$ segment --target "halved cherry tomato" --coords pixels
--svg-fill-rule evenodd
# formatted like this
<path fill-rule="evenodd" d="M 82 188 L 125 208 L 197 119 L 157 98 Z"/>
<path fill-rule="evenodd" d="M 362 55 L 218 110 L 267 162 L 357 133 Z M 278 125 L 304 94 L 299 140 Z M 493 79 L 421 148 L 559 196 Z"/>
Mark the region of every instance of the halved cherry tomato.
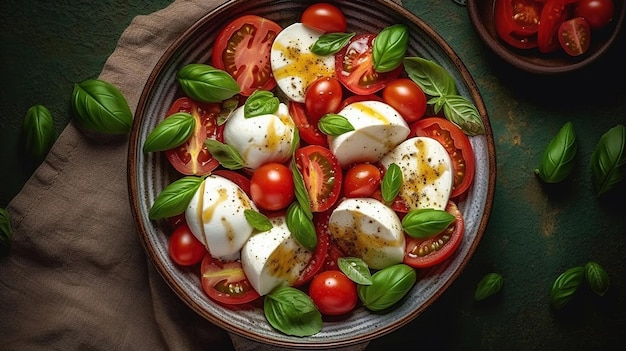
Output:
<path fill-rule="evenodd" d="M 326 114 L 331 113 L 336 113 L 341 105 L 343 90 L 341 83 L 335 77 L 321 77 L 316 80 L 307 87 L 305 95 L 305 107 L 307 114 L 310 118 L 311 122 L 316 125 L 320 118 Z"/>
<path fill-rule="evenodd" d="M 363 95 L 372 94 L 382 89 L 392 80 L 398 77 L 403 70 L 403 64 L 392 71 L 383 73 L 376 72 L 373 67 L 372 44 L 376 34 L 361 34 L 353 37 L 347 45 L 341 50 L 335 54 L 335 75 L 346 88 L 356 94 Z"/>
<path fill-rule="evenodd" d="M 462 132 L 460 128 L 451 122 L 444 118 L 436 117 L 427 117 L 417 121 L 410 126 L 411 130 L 410 136 L 423 136 L 430 137 L 438 141 L 442 144 L 450 156 L 453 165 L 454 173 L 454 182 L 452 192 L 450 197 L 454 198 L 464 193 L 471 185 L 474 177 L 475 169 L 475 164 L 474 153 L 468 137 Z"/>
<path fill-rule="evenodd" d="M 306 8 L 301 17 L 301 22 L 305 25 L 319 30 L 323 32 L 346 32 L 347 28 L 347 21 L 342 11 L 337 7 L 328 3 L 317 3 Z"/>
<path fill-rule="evenodd" d="M 572 56 L 578 56 L 584 54 L 589 48 L 591 36 L 590 28 L 588 23 L 583 17 L 576 17 L 565 21 L 560 25 L 557 36 L 560 44 L 566 53 Z"/>
<path fill-rule="evenodd" d="M 252 287 L 247 278 L 239 261 L 223 262 L 214 258 L 208 252 L 202 260 L 201 267 L 201 281 L 204 292 L 212 299 L 223 304 L 241 304 L 253 301 L 260 296 Z"/>
<path fill-rule="evenodd" d="M 545 53 L 549 53 L 558 49 L 560 45 L 557 35 L 558 30 L 560 26 L 565 20 L 569 18 L 570 6 L 579 0 L 547 0 L 544 5 L 540 18 L 540 25 L 538 30 L 537 45 L 540 52 Z"/>
<path fill-rule="evenodd" d="M 609 24 L 614 16 L 615 9 L 613 0 L 580 0 L 575 9 L 574 16 L 579 17 L 583 17 L 588 23 L 591 29 L 599 29 Z"/>
<path fill-rule="evenodd" d="M 450 226 L 440 233 L 434 236 L 424 239 L 414 238 L 406 235 L 407 242 L 404 259 L 404 263 L 416 268 L 426 268 L 440 263 L 452 255 L 456 250 L 460 244 L 464 235 L 464 219 L 460 211 L 454 202 L 450 201 L 445 210 L 455 216 L 455 221 Z"/>
<path fill-rule="evenodd" d="M 494 11 L 494 20 L 498 36 L 506 43 L 516 48 L 523 49 L 529 49 L 537 46 L 537 34 L 539 26 L 539 21 L 543 5 L 543 1 L 531 0 L 496 0 Z"/>
<path fill-rule="evenodd" d="M 317 244 L 312 257 L 309 263 L 301 273 L 298 279 L 294 284 L 295 287 L 300 286 L 306 283 L 312 279 L 314 275 L 318 273 L 324 266 L 329 247 L 330 239 L 330 234 L 328 230 L 328 222 L 330 215 L 330 211 L 326 211 L 324 212 L 314 213 L 314 217 L 313 221 L 316 229 L 317 239 Z"/>
<path fill-rule="evenodd" d="M 221 104 L 217 103 L 204 103 L 195 101 L 187 97 L 182 97 L 174 101 L 166 116 L 170 116 L 178 112 L 185 112 L 191 114 L 195 120 L 195 128 L 192 135 L 187 142 L 173 149 L 165 151 L 166 157 L 175 169 L 179 172 L 186 175 L 206 175 L 219 166 L 219 162 L 210 154 L 204 143 L 207 138 L 216 139 L 214 140 L 223 141 L 223 126 L 218 126 L 217 119 L 221 110 Z"/>
<path fill-rule="evenodd" d="M 319 310 L 324 315 L 343 315 L 353 310 L 358 301 L 358 297 L 356 284 L 351 280 L 340 270 L 329 270 L 320 273 L 312 279 L 309 289 L 309 295 Z"/>
<path fill-rule="evenodd" d="M 168 241 L 168 252 L 173 261 L 182 266 L 191 266 L 200 263 L 207 251 L 203 243 L 195 237 L 186 223 L 181 223 L 174 231 Z"/>
<path fill-rule="evenodd" d="M 336 203 L 341 191 L 342 177 L 342 170 L 336 156 L 327 148 L 317 145 L 309 145 L 298 149 L 295 153 L 295 159 L 296 165 L 303 177 L 305 186 L 309 195 L 312 212 L 322 212 L 327 210 Z"/>
<path fill-rule="evenodd" d="M 295 196 L 293 178 L 291 170 L 286 166 L 280 163 L 267 163 L 257 168 L 252 175 L 250 181 L 250 189 L 251 197 L 254 202 L 259 208 L 270 211 L 275 211 L 283 209 L 290 205 Z"/>
<path fill-rule="evenodd" d="M 379 186 L 382 178 L 380 169 L 374 165 L 367 163 L 361 163 L 354 165 L 347 170 L 343 178 L 343 191 L 345 196 L 349 198 L 364 197 L 370 197 Z"/>
<path fill-rule="evenodd" d="M 382 93 L 383 100 L 401 114 L 407 123 L 414 122 L 423 117 L 427 107 L 427 100 L 425 94 L 420 86 L 412 80 L 407 78 L 400 78 L 390 82 L 383 90 Z"/>
<path fill-rule="evenodd" d="M 298 129 L 300 136 L 306 143 L 314 145 L 328 146 L 328 137 L 318 129 L 317 124 L 312 123 L 306 113 L 305 108 L 303 103 L 289 101 L 289 113 Z"/>
<path fill-rule="evenodd" d="M 234 20 L 223 28 L 217 36 L 214 43 L 212 54 L 212 63 L 214 67 L 224 70 L 234 77 L 241 89 L 240 95 L 248 96 L 257 89 L 270 90 L 277 86 L 272 74 L 270 59 L 271 46 L 276 36 L 283 28 L 273 21 L 256 15 L 244 15 Z"/>

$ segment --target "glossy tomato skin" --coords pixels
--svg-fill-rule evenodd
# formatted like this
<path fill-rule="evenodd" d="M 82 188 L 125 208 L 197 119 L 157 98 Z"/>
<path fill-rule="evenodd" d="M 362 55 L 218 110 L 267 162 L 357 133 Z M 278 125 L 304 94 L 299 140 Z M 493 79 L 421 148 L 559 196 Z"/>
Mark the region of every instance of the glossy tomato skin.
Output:
<path fill-rule="evenodd" d="M 609 24 L 613 18 L 615 10 L 613 0 L 579 0 L 574 13 L 575 16 L 584 18 L 588 23 L 591 29 L 599 29 Z"/>
<path fill-rule="evenodd" d="M 496 0 L 494 7 L 494 22 L 496 26 L 496 30 L 500 39 L 509 45 L 519 49 L 529 49 L 537 46 L 537 33 L 539 26 L 539 20 L 543 6 L 543 1 L 527 0 Z"/>
<path fill-rule="evenodd" d="M 591 34 L 588 22 L 583 17 L 576 17 L 565 21 L 561 24 L 557 33 L 559 42 L 564 51 L 571 56 L 578 56 L 584 54 L 588 49 L 590 45 Z"/>
<path fill-rule="evenodd" d="M 174 101 L 166 116 L 170 116 L 178 112 L 185 112 L 191 114 L 195 120 L 195 128 L 192 135 L 187 142 L 173 149 L 165 151 L 166 156 L 171 165 L 179 172 L 185 175 L 195 175 L 199 176 L 207 174 L 219 166 L 219 162 L 212 157 L 205 145 L 204 141 L 208 138 L 214 139 L 219 141 L 223 141 L 223 131 L 224 127 L 218 125 L 217 119 L 221 110 L 221 104 L 217 103 L 204 103 L 195 101 L 187 97 L 182 97 Z"/>
<path fill-rule="evenodd" d="M 270 90 L 276 86 L 276 82 L 272 74 L 270 60 L 270 55 L 272 43 L 277 34 L 282 30 L 281 26 L 269 19 L 254 15 L 245 15 L 235 19 L 224 27 L 218 34 L 214 43 L 212 54 L 212 65 L 229 73 L 237 82 L 241 89 L 240 95 L 248 96 L 257 89 Z"/>
<path fill-rule="evenodd" d="M 313 122 L 306 113 L 304 104 L 291 101 L 289 103 L 289 113 L 298 129 L 301 139 L 308 144 L 314 145 L 318 145 L 326 147 L 328 146 L 328 137 L 320 131 L 316 123 Z"/>
<path fill-rule="evenodd" d="M 250 181 L 250 192 L 252 200 L 259 208 L 270 211 L 276 211 L 286 208 L 293 200 L 295 196 L 293 179 L 291 170 L 285 165 L 278 163 L 267 163 L 257 168 L 252 175 Z"/>
<path fill-rule="evenodd" d="M 312 212 L 324 212 L 333 206 L 339 197 L 342 187 L 342 170 L 336 157 L 328 148 L 317 145 L 310 145 L 299 148 L 295 153 L 295 161 L 298 169 L 302 175 L 306 189 L 309 195 Z"/>
<path fill-rule="evenodd" d="M 223 262 L 213 258 L 208 252 L 201 261 L 201 282 L 204 292 L 212 299 L 220 303 L 229 305 L 234 304 L 243 304 L 252 302 L 261 296 L 253 289 L 248 280 L 239 261 Z"/>
<path fill-rule="evenodd" d="M 407 78 L 400 78 L 390 82 L 383 90 L 382 95 L 384 101 L 400 113 L 407 123 L 412 123 L 423 117 L 427 108 L 427 100 L 424 92 L 421 87 L 412 80 Z"/>
<path fill-rule="evenodd" d="M 343 178 L 343 186 L 344 196 L 350 198 L 369 197 L 377 190 L 382 178 L 382 174 L 379 168 L 373 164 L 365 163 L 359 163 L 361 164 L 356 164 L 347 169 Z"/>
<path fill-rule="evenodd" d="M 320 118 L 327 114 L 337 112 L 342 102 L 343 89 L 341 83 L 335 77 L 321 77 L 313 82 L 307 89 L 305 95 L 305 107 L 307 115 L 310 117 L 311 123 L 316 125 Z"/>
<path fill-rule="evenodd" d="M 347 21 L 342 11 L 337 7 L 328 3 L 317 3 L 306 8 L 301 17 L 301 22 L 305 25 L 314 28 L 323 32 L 346 32 L 347 28 Z"/>
<path fill-rule="evenodd" d="M 168 241 L 168 248 L 169 254 L 173 261 L 182 266 L 191 266 L 200 263 L 204 256 L 207 252 L 204 244 L 195 237 L 186 223 L 181 223 L 174 231 Z"/>
<path fill-rule="evenodd" d="M 537 39 L 537 46 L 540 52 L 545 53 L 553 52 L 561 47 L 557 36 L 560 25 L 569 18 L 572 7 L 578 0 L 548 0 L 545 3 L 541 13 L 540 22 Z"/>
<path fill-rule="evenodd" d="M 312 279 L 309 289 L 309 295 L 320 311 L 324 315 L 342 315 L 348 313 L 354 309 L 358 301 L 356 284 L 351 280 L 342 272 L 338 270 L 330 270 L 319 273 Z"/>

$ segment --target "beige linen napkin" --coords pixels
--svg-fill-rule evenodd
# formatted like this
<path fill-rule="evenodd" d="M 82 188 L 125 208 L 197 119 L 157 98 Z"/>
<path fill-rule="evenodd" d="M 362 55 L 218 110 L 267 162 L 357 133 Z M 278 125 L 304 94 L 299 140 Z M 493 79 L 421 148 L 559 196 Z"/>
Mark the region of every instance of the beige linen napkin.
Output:
<path fill-rule="evenodd" d="M 71 122 L 60 136 L 47 157 L 21 191 L 8 206 L 14 237 L 11 254 L 0 262 L 0 350 L 233 350 L 251 350 L 260 347 L 235 335 L 232 342 L 227 333 L 201 317 L 185 305 L 166 284 L 146 256 L 137 236 L 129 204 L 126 173 L 128 137 L 103 140 L 87 136 Z M 107 61 L 99 78 L 119 87 L 134 111 L 143 87 L 153 67 L 170 43 L 197 20 L 222 2 L 217 0 L 177 0 L 166 8 L 149 15 L 136 17 L 122 35 L 114 52 Z"/>

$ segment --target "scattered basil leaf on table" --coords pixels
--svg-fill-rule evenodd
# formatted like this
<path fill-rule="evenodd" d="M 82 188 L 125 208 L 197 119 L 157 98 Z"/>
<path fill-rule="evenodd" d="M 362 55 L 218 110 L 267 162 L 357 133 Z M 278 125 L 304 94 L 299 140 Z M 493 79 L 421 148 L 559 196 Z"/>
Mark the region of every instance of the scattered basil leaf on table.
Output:
<path fill-rule="evenodd" d="M 466 135 L 472 136 L 481 135 L 485 133 L 484 125 L 478 111 L 473 103 L 464 97 L 459 95 L 448 95 L 443 98 L 443 105 L 444 117 L 459 126 L 463 130 Z"/>
<path fill-rule="evenodd" d="M 176 78 L 185 94 L 191 98 L 197 100 L 204 102 L 219 102 L 229 99 L 240 92 L 240 88 L 231 75 L 224 71 L 205 64 L 195 63 L 186 65 L 177 72 Z"/>
<path fill-rule="evenodd" d="M 245 103 L 244 108 L 244 118 L 250 118 L 268 114 L 273 114 L 278 110 L 280 102 L 278 98 L 274 96 L 272 92 L 265 90 L 256 90 L 249 96 Z"/>
<path fill-rule="evenodd" d="M 598 143 L 591 156 L 591 170 L 598 197 L 613 189 L 626 179 L 626 127 L 620 124 L 612 128 L 602 135 Z"/>
<path fill-rule="evenodd" d="M 288 207 L 286 217 L 286 223 L 288 228 L 298 243 L 307 249 L 313 251 L 317 245 L 317 234 L 312 220 L 302 208 L 298 202 L 294 202 Z"/>
<path fill-rule="evenodd" d="M 380 311 L 392 306 L 403 298 L 413 286 L 417 280 L 416 270 L 405 264 L 400 263 L 395 265 L 389 266 L 378 271 L 372 275 L 372 285 L 359 285 L 357 289 L 358 295 L 361 301 L 366 308 L 373 311 Z"/>
<path fill-rule="evenodd" d="M 410 236 L 414 238 L 429 238 L 445 230 L 449 225 L 455 221 L 455 216 L 445 211 L 429 208 L 412 210 L 405 215 L 402 220 L 403 230 Z"/>
<path fill-rule="evenodd" d="M 372 285 L 372 278 L 371 273 L 368 266 L 361 258 L 353 257 L 340 257 L 337 262 L 340 270 L 350 279 L 356 283 L 362 285 Z"/>
<path fill-rule="evenodd" d="M 579 266 L 577 267 L 573 267 L 560 274 L 554 282 L 550 294 L 550 304 L 555 309 L 561 309 L 573 298 L 574 294 L 584 281 L 585 273 L 585 268 Z"/>
<path fill-rule="evenodd" d="M 341 50 L 355 35 L 355 33 L 327 33 L 320 36 L 312 46 L 310 50 L 316 55 L 325 56 L 334 54 Z"/>
<path fill-rule="evenodd" d="M 407 26 L 402 24 L 396 24 L 384 28 L 377 34 L 373 41 L 372 53 L 373 67 L 375 71 L 382 73 L 392 71 L 401 65 L 404 59 L 407 50 L 409 37 L 409 31 Z"/>
<path fill-rule="evenodd" d="M 544 151 L 542 157 L 540 165 L 534 172 L 546 183 L 557 183 L 562 181 L 570 175 L 573 169 L 575 157 L 577 150 L 577 142 L 575 130 L 572 122 L 567 122 L 551 140 Z"/>
<path fill-rule="evenodd" d="M 184 112 L 178 112 L 164 119 L 153 129 L 144 142 L 143 151 L 146 152 L 153 152 L 169 150 L 185 143 L 193 133 L 195 126 L 195 119 L 191 114 Z"/>
<path fill-rule="evenodd" d="M 275 289 L 264 298 L 264 313 L 267 320 L 274 328 L 288 335 L 292 335 L 301 337 L 313 335 L 321 331 L 323 324 L 321 314 L 309 296 L 301 290 L 292 287 L 284 286 Z"/>
<path fill-rule="evenodd" d="M 204 180 L 204 177 L 186 176 L 169 184 L 157 197 L 149 212 L 149 218 L 153 220 L 171 217 L 183 213 L 189 204 L 194 195 Z"/>
<path fill-rule="evenodd" d="M 263 214 L 257 211 L 250 209 L 244 209 L 244 215 L 248 223 L 255 229 L 261 232 L 270 231 L 273 227 L 273 225 L 269 218 Z"/>
<path fill-rule="evenodd" d="M 329 113 L 323 116 L 318 122 L 318 127 L 321 132 L 327 135 L 332 136 L 337 136 L 355 130 L 355 129 L 346 117 L 336 114 Z"/>
<path fill-rule="evenodd" d="M 127 101 L 118 88 L 112 84 L 102 80 L 92 79 L 75 84 L 72 96 L 71 104 L 77 120 L 84 128 L 94 131 L 107 134 L 124 134 L 129 133 L 132 127 L 133 116 Z"/>
<path fill-rule="evenodd" d="M 37 159 L 43 158 L 49 151 L 56 139 L 56 135 L 52 116 L 49 110 L 44 105 L 34 105 L 28 109 L 23 122 L 23 129 L 25 137 L 25 146 L 28 153 L 33 157 Z"/>
<path fill-rule="evenodd" d="M 386 203 L 391 203 L 395 198 L 398 194 L 402 185 L 403 181 L 402 176 L 402 172 L 400 168 L 397 164 L 393 163 L 388 166 L 388 167 L 383 176 L 381 183 L 381 192 L 383 199 Z"/>
<path fill-rule="evenodd" d="M 10 224 L 10 217 L 8 213 L 4 208 L 0 208 L 0 257 L 4 256 L 9 253 L 11 246 L 13 236 L 12 231 Z"/>
<path fill-rule="evenodd" d="M 474 297 L 476 301 L 480 301 L 499 292 L 501 290 L 504 281 L 502 276 L 497 273 L 489 273 L 482 278 L 479 282 L 475 291 Z"/>
<path fill-rule="evenodd" d="M 591 290 L 600 296 L 604 296 L 608 290 L 610 285 L 610 281 L 609 277 L 607 273 L 602 266 L 595 262 L 589 262 L 584 266 L 585 270 L 585 279 Z"/>
<path fill-rule="evenodd" d="M 209 138 L 205 140 L 205 144 L 210 154 L 224 167 L 231 170 L 235 170 L 244 168 L 245 162 L 239 151 L 232 146 L 213 139 Z"/>

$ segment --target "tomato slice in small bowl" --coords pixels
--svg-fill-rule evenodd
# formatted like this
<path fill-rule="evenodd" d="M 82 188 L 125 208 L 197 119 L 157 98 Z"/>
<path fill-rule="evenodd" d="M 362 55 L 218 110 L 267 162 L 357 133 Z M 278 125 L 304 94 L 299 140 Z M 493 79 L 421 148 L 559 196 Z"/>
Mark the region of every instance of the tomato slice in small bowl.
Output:
<path fill-rule="evenodd" d="M 583 17 L 577 17 L 564 21 L 560 26 L 557 33 L 559 42 L 564 51 L 571 56 L 578 56 L 584 54 L 589 49 L 591 36 L 589 23 Z"/>
<path fill-rule="evenodd" d="M 494 22 L 496 26 L 496 30 L 500 39 L 509 45 L 519 49 L 529 49 L 537 46 L 537 34 L 539 27 L 539 21 L 543 5 L 543 1 L 531 0 L 496 0 L 494 7 Z"/>
<path fill-rule="evenodd" d="M 578 0 L 549 0 L 545 2 L 541 15 L 538 32 L 537 43 L 539 51 L 543 53 L 550 53 L 560 48 L 560 44 L 557 35 L 560 25 L 569 17 L 570 7 L 574 5 Z"/>
<path fill-rule="evenodd" d="M 342 189 L 342 171 L 338 159 L 328 148 L 317 145 L 309 145 L 299 148 L 295 153 L 295 162 L 298 169 L 302 175 L 306 189 L 309 195 L 310 203 L 312 212 L 324 212 L 333 206 L 339 197 Z"/>
<path fill-rule="evenodd" d="M 242 304 L 254 301 L 261 296 L 252 288 L 247 278 L 239 261 L 223 262 L 217 259 L 213 258 L 210 254 L 206 254 L 201 263 L 201 281 L 204 292 L 212 299 L 223 304 Z"/>

